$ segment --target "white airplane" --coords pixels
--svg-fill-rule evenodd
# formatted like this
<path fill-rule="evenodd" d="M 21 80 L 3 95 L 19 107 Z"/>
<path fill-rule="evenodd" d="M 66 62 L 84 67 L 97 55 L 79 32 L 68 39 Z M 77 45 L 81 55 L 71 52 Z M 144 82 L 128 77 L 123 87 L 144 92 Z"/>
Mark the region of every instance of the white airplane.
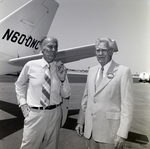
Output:
<path fill-rule="evenodd" d="M 141 72 L 143 73 L 140 73 L 139 78 L 139 82 L 145 82 L 143 83 L 148 82 L 150 83 L 150 73 L 145 72 Z"/>
<path fill-rule="evenodd" d="M 10 13 L 6 13 L 8 4 L 11 6 L 11 10 L 16 5 L 15 0 L 4 0 L 0 0 L 0 16 L 2 15 L 6 17 L 0 17 L 0 75 L 17 73 L 20 72 L 25 63 L 31 60 L 38 59 L 42 57 L 39 47 L 39 42 L 42 37 L 47 35 L 48 32 L 57 10 L 59 5 L 55 0 L 29 0 L 24 4 L 20 7 Z M 95 56 L 94 48 L 94 44 L 87 45 L 68 49 L 60 50 L 57 54 L 56 60 L 60 60 L 64 63 L 75 61 L 86 58 L 90 57 Z M 64 102 L 62 105 L 63 115 L 62 126 L 65 122 L 67 117 L 68 109 L 68 100 L 64 100 Z M 18 0 L 16 0 L 17 2 L 21 2 Z"/>
<path fill-rule="evenodd" d="M 29 0 L 29 1 L 19 8 L 0 20 L 0 75 L 5 74 L 19 72 L 22 68 L 22 67 L 27 61 L 35 59 L 38 59 L 42 57 L 42 54 L 40 53 L 39 42 L 42 37 L 47 35 L 48 32 L 55 15 L 59 5 L 55 0 Z M 64 63 L 70 62 L 85 58 L 91 57 L 95 55 L 93 48 L 94 48 L 94 44 L 90 44 L 92 45 L 89 45 L 62 50 L 58 52 L 56 60 L 60 60 Z M 14 2 L 9 0 L 10 6 L 12 2 L 12 7 L 14 6 Z M 1 1 L 0 5 L 2 6 L 5 1 Z M 0 12 L 0 13 L 4 13 L 5 12 Z"/>
<path fill-rule="evenodd" d="M 55 0 L 30 0 L 23 5 L 0 20 L 0 75 L 8 74 L 12 74 L 20 72 L 25 63 L 31 60 L 42 58 L 42 54 L 40 53 L 39 42 L 42 37 L 47 36 L 48 32 L 57 10 L 59 5 Z M 85 58 L 95 56 L 94 50 L 94 44 L 62 50 L 57 53 L 56 60 L 60 60 L 64 63 L 75 61 Z M 65 122 L 67 117 L 68 107 L 68 101 L 64 99 L 63 110 L 64 115 L 63 120 L 63 125 Z M 0 9 L 0 14 L 5 13 L 4 10 L 8 8 L 3 6 L 6 1 L 0 1 Z M 14 1 L 9 1 L 9 5 L 13 7 L 15 6 Z"/>

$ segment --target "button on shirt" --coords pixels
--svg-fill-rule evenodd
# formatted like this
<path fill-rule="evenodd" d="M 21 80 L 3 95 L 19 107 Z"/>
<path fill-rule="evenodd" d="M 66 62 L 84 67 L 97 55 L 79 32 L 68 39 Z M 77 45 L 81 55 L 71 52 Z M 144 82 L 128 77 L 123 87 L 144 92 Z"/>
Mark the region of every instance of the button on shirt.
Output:
<path fill-rule="evenodd" d="M 40 103 L 40 99 L 42 95 L 42 88 L 44 81 L 45 70 L 47 69 L 48 65 L 48 63 L 42 58 L 43 59 L 35 60 L 31 61 L 27 63 L 26 64 L 23 68 L 15 84 L 17 96 L 17 99 L 20 106 L 27 103 L 30 107 L 39 107 L 43 106 Z M 65 98 L 69 97 L 71 93 L 71 89 L 67 77 L 66 78 L 63 84 L 63 86 L 59 79 L 56 72 L 56 62 L 52 62 L 50 65 L 51 73 L 50 72 L 51 82 L 51 88 L 50 101 L 50 105 L 60 104 L 61 101 L 62 103 L 62 97 Z"/>

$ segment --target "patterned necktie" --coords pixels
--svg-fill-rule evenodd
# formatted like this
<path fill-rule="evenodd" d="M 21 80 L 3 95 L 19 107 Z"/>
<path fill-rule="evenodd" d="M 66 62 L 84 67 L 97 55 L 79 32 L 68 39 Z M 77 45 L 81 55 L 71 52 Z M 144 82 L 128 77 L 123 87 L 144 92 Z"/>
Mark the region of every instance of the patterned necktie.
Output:
<path fill-rule="evenodd" d="M 51 86 L 50 71 L 50 67 L 48 67 L 45 72 L 44 81 L 44 83 L 42 87 L 42 96 L 40 100 L 40 103 L 44 106 L 42 107 L 47 107 L 49 105 L 50 101 L 50 92 Z"/>
<path fill-rule="evenodd" d="M 96 91 L 99 86 L 103 78 L 103 73 L 104 69 L 105 68 L 101 67 L 100 72 L 98 76 L 98 78 L 96 82 L 95 89 Z"/>

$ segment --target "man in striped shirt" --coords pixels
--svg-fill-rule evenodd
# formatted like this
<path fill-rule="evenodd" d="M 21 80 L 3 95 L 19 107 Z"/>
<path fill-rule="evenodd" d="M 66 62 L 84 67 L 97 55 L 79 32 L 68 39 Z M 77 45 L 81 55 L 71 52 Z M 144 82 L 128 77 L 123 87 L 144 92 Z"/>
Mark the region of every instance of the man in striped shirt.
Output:
<path fill-rule="evenodd" d="M 22 111 L 25 118 L 24 121 L 24 126 L 22 143 L 20 149 L 41 149 L 39 148 L 48 149 L 57 149 L 58 147 L 59 132 L 61 124 L 62 114 L 61 106 L 60 106 L 62 102 L 62 98 L 68 98 L 71 93 L 71 89 L 68 81 L 66 67 L 60 62 L 54 61 L 56 54 L 58 50 L 58 42 L 56 38 L 50 37 L 45 37 L 41 40 L 40 44 L 43 55 L 42 59 L 34 60 L 27 62 L 23 68 L 15 84 L 16 91 L 18 103 Z M 49 77 L 50 87 L 47 91 L 47 95 L 50 96 L 47 103 L 43 104 L 44 101 L 43 96 L 43 85 L 45 81 L 45 74 L 46 70 L 49 70 Z M 40 100 L 43 99 L 43 102 Z"/>

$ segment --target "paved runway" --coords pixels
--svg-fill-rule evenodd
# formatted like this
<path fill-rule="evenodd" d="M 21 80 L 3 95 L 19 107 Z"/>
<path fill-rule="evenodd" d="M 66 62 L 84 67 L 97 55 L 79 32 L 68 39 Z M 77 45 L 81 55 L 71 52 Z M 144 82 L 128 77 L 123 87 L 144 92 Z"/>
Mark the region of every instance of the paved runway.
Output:
<path fill-rule="evenodd" d="M 12 76 L 12 80 L 10 76 L 9 79 L 1 79 L 4 80 L 2 83 L 0 78 L 0 129 L 0 149 L 19 149 L 19 147 L 21 143 L 22 135 L 23 119 L 22 114 L 18 106 L 16 101 L 16 97 L 14 89 L 14 82 L 16 78 Z M 60 134 L 59 149 L 85 149 L 85 141 L 83 137 L 79 137 L 74 130 L 76 123 L 79 111 L 80 106 L 81 98 L 83 94 L 85 83 L 71 83 L 72 93 L 71 100 L 70 98 L 68 117 L 66 122 L 64 126 L 61 130 Z M 130 132 L 133 132 L 130 134 L 131 138 L 134 133 L 138 134 L 142 134 L 147 136 L 150 141 L 150 84 L 144 83 L 134 83 L 134 90 L 135 100 L 134 115 Z M 132 143 L 136 140 L 129 139 L 133 142 L 126 141 L 126 145 L 125 149 L 150 149 L 150 143 L 144 145 L 137 143 Z M 82 79 L 78 81 L 84 80 Z"/>

